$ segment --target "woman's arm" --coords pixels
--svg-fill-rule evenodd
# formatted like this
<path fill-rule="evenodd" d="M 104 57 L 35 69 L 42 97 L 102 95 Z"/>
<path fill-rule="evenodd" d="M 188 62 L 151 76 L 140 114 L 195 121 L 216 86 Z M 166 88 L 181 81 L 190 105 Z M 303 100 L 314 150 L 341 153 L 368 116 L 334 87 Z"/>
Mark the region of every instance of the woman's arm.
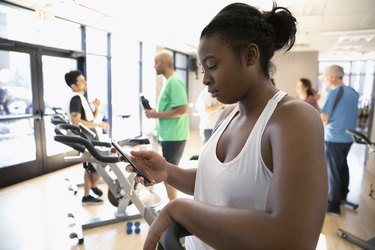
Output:
<path fill-rule="evenodd" d="M 165 181 L 180 191 L 190 195 L 194 195 L 195 182 L 197 169 L 195 168 L 186 169 L 178 167 L 174 165 L 170 164 L 171 165 L 168 170 L 168 179 Z"/>

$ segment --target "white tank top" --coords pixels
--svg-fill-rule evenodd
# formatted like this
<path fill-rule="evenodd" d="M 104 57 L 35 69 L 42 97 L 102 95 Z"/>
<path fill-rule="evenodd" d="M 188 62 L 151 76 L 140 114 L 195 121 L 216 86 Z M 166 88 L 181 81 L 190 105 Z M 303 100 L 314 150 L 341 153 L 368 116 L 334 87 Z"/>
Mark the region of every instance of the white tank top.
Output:
<path fill-rule="evenodd" d="M 232 112 L 222 123 L 213 134 L 210 139 L 203 148 L 199 158 L 198 166 L 195 185 L 194 199 L 200 201 L 214 205 L 244 209 L 254 209 L 264 211 L 266 206 L 266 202 L 272 177 L 272 172 L 266 167 L 261 154 L 261 141 L 264 130 L 279 101 L 287 94 L 279 90 L 268 102 L 249 135 L 242 150 L 233 160 L 223 163 L 218 160 L 216 153 L 217 143 L 223 132 L 238 110 L 237 106 Z M 186 238 L 186 249 L 213 249 L 194 236 Z"/>

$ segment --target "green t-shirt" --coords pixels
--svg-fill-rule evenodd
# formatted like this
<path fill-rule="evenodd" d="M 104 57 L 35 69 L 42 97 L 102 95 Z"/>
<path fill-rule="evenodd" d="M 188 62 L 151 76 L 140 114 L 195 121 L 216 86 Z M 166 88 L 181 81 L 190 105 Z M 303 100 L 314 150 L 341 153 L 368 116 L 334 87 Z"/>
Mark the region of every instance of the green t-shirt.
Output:
<path fill-rule="evenodd" d="M 172 74 L 174 75 L 170 76 L 160 92 L 157 111 L 161 112 L 175 108 L 184 105 L 188 105 L 186 85 L 183 81 L 177 74 Z M 171 118 L 157 119 L 156 127 L 157 129 L 157 137 L 159 141 L 180 141 L 187 140 L 189 133 L 189 124 L 188 115 L 186 114 L 176 118 Z"/>

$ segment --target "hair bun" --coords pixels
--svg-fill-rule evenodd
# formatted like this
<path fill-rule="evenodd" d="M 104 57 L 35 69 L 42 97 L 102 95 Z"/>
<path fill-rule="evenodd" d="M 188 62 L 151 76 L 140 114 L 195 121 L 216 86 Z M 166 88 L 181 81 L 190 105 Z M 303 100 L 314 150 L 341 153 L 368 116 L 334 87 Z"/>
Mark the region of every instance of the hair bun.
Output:
<path fill-rule="evenodd" d="M 287 9 L 283 7 L 277 7 L 275 2 L 273 8 L 270 12 L 265 12 L 265 18 L 266 22 L 272 26 L 275 32 L 275 43 L 276 49 L 280 49 L 285 47 L 287 51 L 291 49 L 295 42 L 296 26 L 296 18 L 292 16 L 291 12 Z"/>

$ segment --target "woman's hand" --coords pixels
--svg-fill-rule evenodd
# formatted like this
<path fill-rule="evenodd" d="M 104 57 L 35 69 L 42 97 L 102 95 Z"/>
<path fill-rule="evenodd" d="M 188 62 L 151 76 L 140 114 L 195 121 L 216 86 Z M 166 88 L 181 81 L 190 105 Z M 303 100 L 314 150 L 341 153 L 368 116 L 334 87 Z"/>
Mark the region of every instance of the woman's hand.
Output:
<path fill-rule="evenodd" d="M 139 151 L 131 151 L 132 160 L 139 169 L 150 181 L 150 183 L 146 182 L 142 176 L 137 175 L 135 179 L 137 182 L 141 183 L 146 186 L 148 186 L 165 181 L 168 177 L 167 167 L 168 163 L 162 156 L 154 151 L 149 151 L 141 150 Z M 135 172 L 132 166 L 128 165 L 126 169 L 129 172 Z M 124 159 L 120 158 L 121 161 L 127 161 Z"/>

